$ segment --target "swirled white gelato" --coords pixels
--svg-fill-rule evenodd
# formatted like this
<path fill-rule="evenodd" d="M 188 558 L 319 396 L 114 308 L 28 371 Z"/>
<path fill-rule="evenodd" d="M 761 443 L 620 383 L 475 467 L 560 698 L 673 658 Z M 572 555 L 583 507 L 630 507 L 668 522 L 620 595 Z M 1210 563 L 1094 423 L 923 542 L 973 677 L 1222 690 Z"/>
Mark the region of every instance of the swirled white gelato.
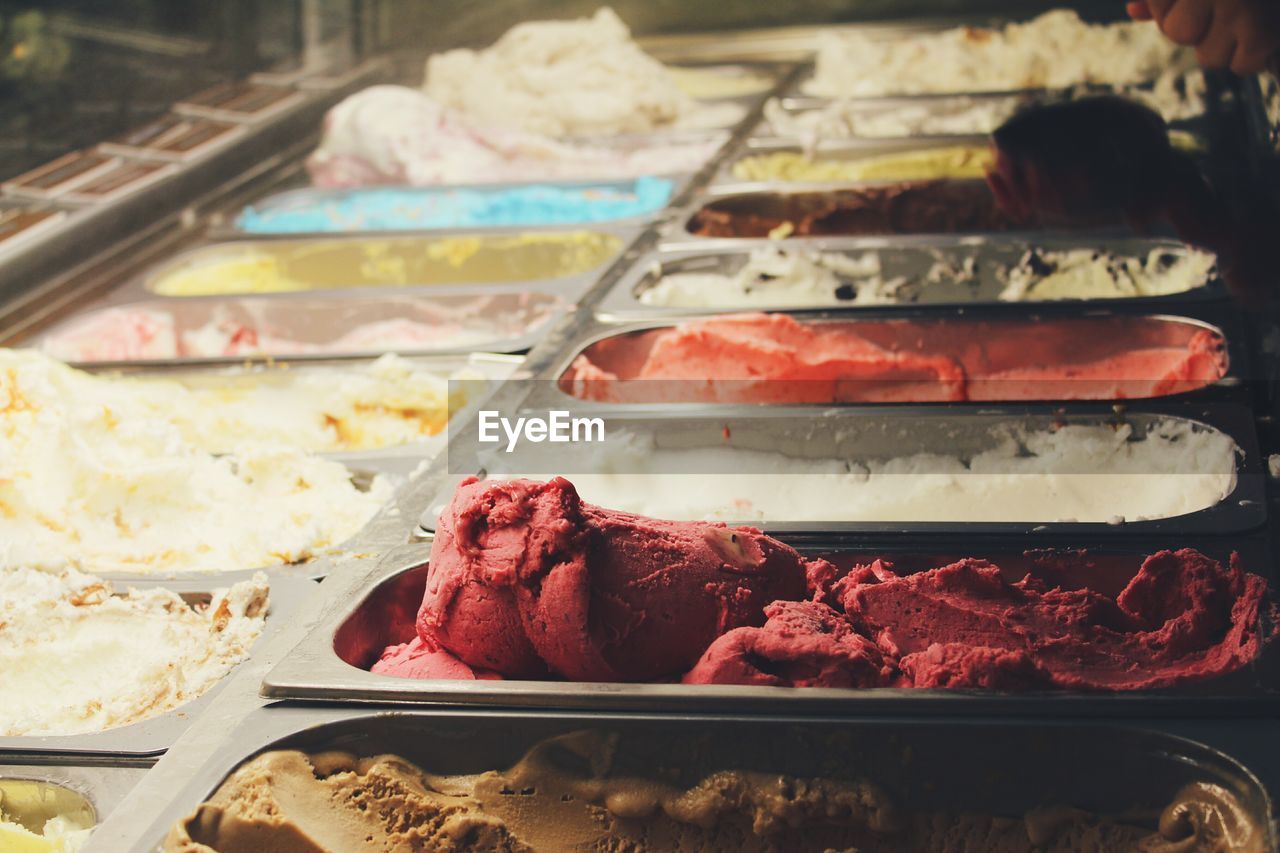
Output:
<path fill-rule="evenodd" d="M 599 8 L 592 17 L 565 21 L 537 21 L 518 24 L 485 50 L 457 49 L 434 55 L 427 61 L 424 91 L 433 98 L 485 125 L 517 129 L 554 137 L 611 135 L 665 130 L 730 126 L 744 115 L 741 107 L 731 105 L 707 106 L 684 92 L 665 66 L 642 51 L 631 38 L 629 30 L 611 8 Z"/>
<path fill-rule="evenodd" d="M 1063 89 L 1082 84 L 1122 85 L 1152 82 L 1170 70 L 1187 70 L 1194 66 L 1193 54 L 1169 41 L 1152 23 L 1128 22 L 1098 25 L 1086 24 L 1073 10 L 1058 8 L 1027 22 L 1010 24 L 998 30 L 966 27 L 896 38 L 877 38 L 858 31 L 824 35 L 818 47 L 814 77 L 804 86 L 807 93 L 827 97 L 853 97 L 960 92 L 1001 91 L 1037 88 Z"/>
<path fill-rule="evenodd" d="M 388 184 L 422 186 L 445 184 L 625 178 L 651 174 L 669 174 L 695 171 L 723 144 L 723 134 L 701 134 L 698 138 L 654 144 L 596 145 L 562 143 L 539 133 L 510 128 L 489 119 L 463 113 L 419 91 L 401 86 L 379 85 L 360 91 L 335 106 L 326 116 L 321 144 L 306 163 L 314 184 L 321 187 L 351 187 Z"/>
<path fill-rule="evenodd" d="M 155 412 L 165 389 L 131 393 L 30 351 L 4 350 L 0 352 L 0 568 L 29 567 L 58 571 L 68 567 L 95 573 L 154 573 L 227 571 L 303 561 L 353 536 L 390 496 L 391 486 L 379 476 L 362 492 L 343 465 L 279 443 L 243 441 L 219 457 L 200 447 L 176 420 Z"/>
<path fill-rule="evenodd" d="M 0 569 L 0 736 L 64 735 L 97 732 L 145 720 L 188 703 L 207 691 L 242 660 L 263 629 L 268 608 L 268 586 L 265 574 L 214 592 L 209 604 L 194 607 L 173 591 L 160 588 L 134 589 L 118 594 L 108 581 L 72 570 L 54 573 L 23 568 Z"/>

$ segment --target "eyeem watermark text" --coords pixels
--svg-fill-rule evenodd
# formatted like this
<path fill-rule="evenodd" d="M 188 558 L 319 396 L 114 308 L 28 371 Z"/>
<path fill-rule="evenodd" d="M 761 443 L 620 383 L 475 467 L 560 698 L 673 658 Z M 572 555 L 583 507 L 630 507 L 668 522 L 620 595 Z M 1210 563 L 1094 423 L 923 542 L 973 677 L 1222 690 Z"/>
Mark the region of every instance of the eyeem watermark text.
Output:
<path fill-rule="evenodd" d="M 478 414 L 478 438 L 480 443 L 500 444 L 505 440 L 505 451 L 511 453 L 522 439 L 534 443 L 580 443 L 601 442 L 605 441 L 605 424 L 602 418 L 571 417 L 570 412 L 563 410 L 550 410 L 547 417 L 519 417 L 513 421 L 492 410 L 481 410 Z"/>

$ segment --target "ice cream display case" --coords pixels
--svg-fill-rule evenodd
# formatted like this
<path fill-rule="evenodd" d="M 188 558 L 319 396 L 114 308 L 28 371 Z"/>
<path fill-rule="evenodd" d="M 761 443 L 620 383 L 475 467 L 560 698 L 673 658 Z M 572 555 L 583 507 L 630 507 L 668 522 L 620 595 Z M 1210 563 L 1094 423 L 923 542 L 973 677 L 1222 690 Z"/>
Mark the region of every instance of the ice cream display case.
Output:
<path fill-rule="evenodd" d="M 0 579 L 0 849 L 238 853 L 301 839 L 317 849 L 721 849 L 1278 850 L 1274 725 L 1280 705 L 1277 444 L 1268 386 L 1279 326 L 1242 303 L 1238 260 L 1192 218 L 1072 221 L 1067 209 L 1032 218 L 1010 201 L 1005 122 L 1101 102 L 1142 111 L 1171 162 L 1190 165 L 1197 205 L 1250 181 L 1260 104 L 1255 82 L 1204 69 L 1150 24 L 1118 22 L 1112 7 L 957 8 L 935 3 L 554 4 L 308 0 L 159 10 L 149 3 L 0 14 L 0 55 L 41 61 L 0 63 Z M 576 432 L 560 442 L 553 424 L 567 414 Z"/>

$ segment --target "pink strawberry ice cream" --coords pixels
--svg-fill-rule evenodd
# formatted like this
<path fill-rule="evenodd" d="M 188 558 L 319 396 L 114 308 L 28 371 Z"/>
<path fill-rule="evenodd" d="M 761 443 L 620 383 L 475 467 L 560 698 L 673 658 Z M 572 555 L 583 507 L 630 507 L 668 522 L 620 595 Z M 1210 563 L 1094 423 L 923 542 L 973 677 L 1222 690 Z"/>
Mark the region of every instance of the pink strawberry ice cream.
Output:
<path fill-rule="evenodd" d="M 949 318 L 950 333 L 934 322 L 896 321 L 878 324 L 874 341 L 853 322 L 802 322 L 783 314 L 744 313 L 688 321 L 668 327 L 606 338 L 587 347 L 560 379 L 562 389 L 579 398 L 610 402 L 818 403 L 992 401 L 1068 399 L 1118 399 L 1156 397 L 1196 390 L 1222 377 L 1226 371 L 1225 343 L 1218 333 L 1199 328 L 1185 344 L 1155 345 L 1127 341 L 1128 320 L 1119 318 L 1110 328 L 1103 319 L 1088 318 L 1089 333 L 1111 337 L 1090 345 L 1100 353 L 1078 356 L 1079 342 L 1022 332 L 1012 337 L 1008 323 Z M 974 326 L 967 335 L 955 332 L 967 322 Z"/>
<path fill-rule="evenodd" d="M 514 677 L 556 676 L 584 681 L 631 681 L 677 677 L 692 666 L 706 646 L 727 630 L 764 622 L 764 607 L 775 600 L 800 599 L 806 595 L 806 561 L 796 551 L 750 528 L 728 528 L 724 524 L 659 521 L 583 504 L 570 482 L 558 477 L 546 483 L 518 480 L 502 482 L 465 481 L 439 519 L 417 630 L 418 636 L 451 652 L 467 664 Z"/>
<path fill-rule="evenodd" d="M 466 481 L 440 518 L 414 638 L 386 649 L 373 672 L 409 678 L 534 678 L 602 682 L 647 681 L 798 687 L 1128 691 L 1156 689 L 1215 679 L 1254 664 L 1276 633 L 1278 613 L 1264 579 L 1190 549 L 1159 552 L 1145 559 L 1135 573 L 1127 559 L 1094 560 L 1082 552 L 1035 552 L 1034 573 L 1010 572 L 979 558 L 901 574 L 883 560 L 830 562 L 806 557 L 756 530 L 713 523 L 654 520 L 584 504 L 568 480 Z"/>

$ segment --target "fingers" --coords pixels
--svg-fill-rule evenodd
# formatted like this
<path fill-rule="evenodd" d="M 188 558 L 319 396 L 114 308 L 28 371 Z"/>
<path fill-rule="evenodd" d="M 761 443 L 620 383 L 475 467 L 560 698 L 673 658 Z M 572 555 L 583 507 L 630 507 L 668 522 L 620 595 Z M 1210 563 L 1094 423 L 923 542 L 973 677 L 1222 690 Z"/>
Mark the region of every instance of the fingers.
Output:
<path fill-rule="evenodd" d="M 1126 11 L 1130 18 L 1135 21 L 1149 21 L 1154 19 L 1146 0 L 1134 0 L 1126 4 Z"/>
<path fill-rule="evenodd" d="M 1145 0 L 1146 6 L 1152 20 L 1162 27 L 1165 18 L 1177 0 Z"/>
<path fill-rule="evenodd" d="M 1254 4 L 1246 14 L 1239 16 L 1233 29 L 1237 35 L 1236 48 L 1230 63 L 1231 71 L 1241 75 L 1255 74 L 1270 69 L 1273 56 L 1280 50 L 1280 13 L 1274 5 Z"/>
<path fill-rule="evenodd" d="M 1243 44 L 1238 44 L 1229 65 L 1231 71 L 1240 76 L 1257 74 L 1270 69 L 1271 53 L 1264 49 L 1260 49 Z"/>
<path fill-rule="evenodd" d="M 1209 0 L 1174 0 L 1162 17 L 1157 18 L 1161 31 L 1172 41 L 1178 44 L 1190 46 L 1199 45 L 1209 36 L 1215 18 L 1214 3 Z"/>
<path fill-rule="evenodd" d="M 1228 20 L 1219 20 L 1210 30 L 1206 37 L 1196 44 L 1195 52 L 1198 61 L 1203 67 L 1214 69 L 1227 68 L 1231 65 L 1237 49 L 1237 39 L 1235 31 Z"/>

